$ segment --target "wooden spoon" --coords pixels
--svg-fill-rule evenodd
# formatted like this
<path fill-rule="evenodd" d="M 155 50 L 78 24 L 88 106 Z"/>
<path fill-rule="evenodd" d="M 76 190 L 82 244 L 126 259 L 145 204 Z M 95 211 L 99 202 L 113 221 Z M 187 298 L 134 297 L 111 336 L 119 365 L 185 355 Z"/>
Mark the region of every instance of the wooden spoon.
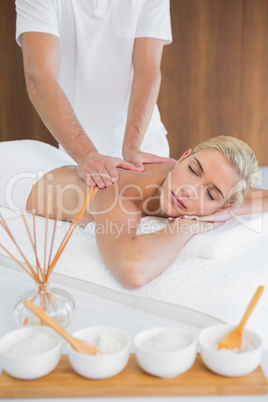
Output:
<path fill-rule="evenodd" d="M 264 289 L 264 287 L 263 286 L 259 286 L 254 295 L 241 321 L 237 327 L 233 329 L 233 330 L 222 339 L 218 346 L 218 350 L 219 350 L 223 348 L 228 349 L 236 349 L 240 350 L 241 349 L 242 337 L 242 332 L 245 325 L 248 319 L 256 305 Z"/>
<path fill-rule="evenodd" d="M 25 300 L 24 303 L 34 314 L 38 316 L 40 320 L 41 320 L 56 331 L 57 332 L 70 343 L 70 344 L 76 351 L 81 353 L 95 355 L 98 351 L 98 349 L 94 346 L 86 342 L 73 337 L 68 333 L 58 324 L 52 319 L 43 312 L 40 308 L 36 307 L 33 303 L 28 300 Z"/>

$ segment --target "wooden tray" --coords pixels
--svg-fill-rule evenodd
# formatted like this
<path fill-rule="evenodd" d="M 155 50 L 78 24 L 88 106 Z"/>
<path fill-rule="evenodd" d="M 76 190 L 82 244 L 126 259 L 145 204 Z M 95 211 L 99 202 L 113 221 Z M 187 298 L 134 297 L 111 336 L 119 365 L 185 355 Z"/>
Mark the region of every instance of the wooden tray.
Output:
<path fill-rule="evenodd" d="M 199 353 L 192 368 L 185 373 L 172 379 L 162 379 L 147 374 L 139 367 L 134 354 L 132 354 L 127 365 L 123 371 L 117 375 L 111 378 L 102 380 L 92 380 L 86 379 L 76 374 L 71 367 L 67 355 L 62 355 L 60 363 L 53 372 L 42 378 L 28 381 L 15 379 L 3 372 L 0 377 L 0 398 L 30 398 L 85 397 L 105 397 L 128 396 L 148 396 L 215 395 L 247 395 L 268 394 L 268 384 L 260 366 L 252 373 L 246 376 L 234 378 L 230 378 L 217 375 L 209 371 L 202 362 Z"/>

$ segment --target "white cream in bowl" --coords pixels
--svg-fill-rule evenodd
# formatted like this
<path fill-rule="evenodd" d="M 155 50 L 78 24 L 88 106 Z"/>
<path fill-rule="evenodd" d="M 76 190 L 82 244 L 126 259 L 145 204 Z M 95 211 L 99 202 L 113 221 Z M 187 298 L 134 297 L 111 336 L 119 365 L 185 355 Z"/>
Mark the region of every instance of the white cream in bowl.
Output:
<path fill-rule="evenodd" d="M 142 332 L 137 335 L 134 340 L 137 360 L 143 370 L 152 375 L 165 378 L 171 378 L 183 373 L 189 369 L 194 363 L 196 356 L 196 336 L 191 331 L 177 327 L 157 327 Z"/>
<path fill-rule="evenodd" d="M 246 375 L 250 373 L 256 369 L 260 363 L 262 355 L 263 344 L 262 340 L 258 334 L 246 328 L 243 330 L 242 347 L 240 351 L 236 349 L 222 349 L 218 350 L 218 345 L 223 338 L 235 328 L 232 326 L 222 324 L 224 325 L 217 325 L 208 327 L 201 331 L 199 338 L 200 352 L 202 360 L 207 367 L 212 371 L 223 376 L 236 377 Z"/>
<path fill-rule="evenodd" d="M 108 327 L 90 327 L 81 330 L 74 333 L 73 336 L 77 338 L 85 341 L 97 347 L 98 351 L 96 355 L 83 354 L 76 351 L 69 345 L 67 345 L 69 361 L 72 367 L 76 373 L 84 377 L 92 379 L 102 379 L 111 377 L 122 371 L 128 362 L 130 350 L 131 340 L 128 334 L 118 328 Z"/>
<path fill-rule="evenodd" d="M 113 334 L 102 332 L 104 333 L 94 334 L 89 334 L 85 340 L 84 338 L 85 341 L 91 344 L 97 348 L 98 350 L 97 354 L 100 355 L 111 354 L 121 350 L 125 345 L 124 346 L 124 341 L 123 341 Z"/>
<path fill-rule="evenodd" d="M 179 337 L 176 330 L 175 332 L 172 327 L 172 329 L 167 330 L 167 332 L 163 331 L 156 332 L 146 339 L 142 341 L 139 345 L 140 348 L 148 352 L 169 352 L 181 349 L 187 347 L 191 343 L 191 339 L 187 334 L 181 333 Z"/>
<path fill-rule="evenodd" d="M 9 356 L 18 357 L 27 356 L 31 356 L 42 353 L 46 352 L 53 348 L 57 345 L 58 341 L 55 337 L 50 334 L 43 332 L 39 331 L 35 333 L 30 333 L 24 338 L 17 341 L 10 346 L 6 350 L 6 354 Z"/>
<path fill-rule="evenodd" d="M 2 337 L 0 341 L 0 353 L 2 361 L 3 369 L 12 377 L 25 380 L 30 379 L 35 379 L 43 376 L 51 372 L 57 365 L 60 359 L 61 353 L 61 338 L 52 328 L 36 326 L 38 327 L 33 327 L 21 328 L 11 332 Z"/>

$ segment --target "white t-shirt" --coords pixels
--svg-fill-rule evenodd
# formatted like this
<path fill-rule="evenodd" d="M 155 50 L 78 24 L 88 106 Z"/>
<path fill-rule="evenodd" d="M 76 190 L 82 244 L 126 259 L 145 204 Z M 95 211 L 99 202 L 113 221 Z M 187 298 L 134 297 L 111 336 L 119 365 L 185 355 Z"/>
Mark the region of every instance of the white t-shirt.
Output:
<path fill-rule="evenodd" d="M 121 156 L 133 72 L 132 63 L 132 55 L 135 38 L 142 37 L 149 37 L 163 39 L 166 44 L 172 41 L 169 7 L 169 0 L 16 0 L 17 21 L 16 40 L 20 46 L 20 34 L 31 31 L 49 33 L 59 37 L 61 61 L 59 83 L 67 96 L 81 124 L 93 142 L 99 152 L 113 156 Z M 157 106 L 156 106 L 143 142 L 153 141 L 154 136 L 157 132 L 165 135 L 166 131 L 161 121 Z"/>

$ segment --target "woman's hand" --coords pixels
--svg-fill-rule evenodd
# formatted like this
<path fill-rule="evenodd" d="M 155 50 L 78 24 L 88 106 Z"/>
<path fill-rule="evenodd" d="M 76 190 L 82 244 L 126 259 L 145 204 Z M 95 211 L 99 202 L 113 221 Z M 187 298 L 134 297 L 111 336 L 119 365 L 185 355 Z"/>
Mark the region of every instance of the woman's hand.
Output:
<path fill-rule="evenodd" d="M 222 225 L 225 221 L 212 222 L 210 221 L 202 221 L 195 219 L 188 219 L 184 217 L 180 217 L 176 218 L 172 218 L 168 221 L 172 222 L 176 221 L 179 226 L 179 229 L 180 233 L 184 234 L 191 233 L 192 235 L 206 233 Z"/>
<path fill-rule="evenodd" d="M 173 218 L 173 217 L 168 218 L 171 222 L 177 219 L 181 219 L 194 220 L 204 222 L 220 222 L 224 223 L 225 222 L 233 217 L 233 215 L 231 212 L 231 206 L 229 205 L 228 207 L 222 208 L 214 213 L 210 215 L 197 216 L 193 215 L 184 215 L 177 218 Z"/>

